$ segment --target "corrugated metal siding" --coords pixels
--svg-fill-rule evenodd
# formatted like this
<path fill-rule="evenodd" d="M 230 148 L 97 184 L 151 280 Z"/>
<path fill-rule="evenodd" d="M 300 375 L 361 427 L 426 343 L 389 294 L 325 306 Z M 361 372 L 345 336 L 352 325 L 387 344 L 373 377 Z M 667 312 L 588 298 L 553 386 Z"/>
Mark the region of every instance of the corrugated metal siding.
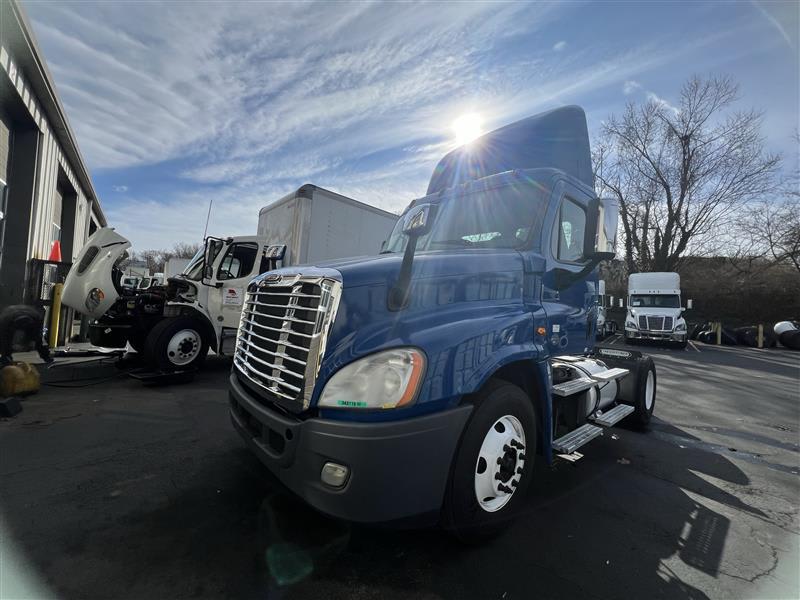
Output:
<path fill-rule="evenodd" d="M 41 134 L 36 186 L 28 250 L 28 258 L 48 258 L 53 241 L 52 233 L 59 166 L 77 194 L 75 225 L 75 236 L 73 246 L 73 257 L 62 257 L 68 261 L 76 256 L 88 238 L 88 202 L 86 196 L 51 129 L 49 124 L 23 76 L 17 68 L 5 47 L 0 47 L 0 76 L 4 75 L 9 78 L 39 129 Z"/>
<path fill-rule="evenodd" d="M 6 183 L 8 182 L 8 172 L 10 156 L 11 142 L 11 132 L 9 127 L 5 120 L 4 115 L 0 111 L 0 180 Z"/>

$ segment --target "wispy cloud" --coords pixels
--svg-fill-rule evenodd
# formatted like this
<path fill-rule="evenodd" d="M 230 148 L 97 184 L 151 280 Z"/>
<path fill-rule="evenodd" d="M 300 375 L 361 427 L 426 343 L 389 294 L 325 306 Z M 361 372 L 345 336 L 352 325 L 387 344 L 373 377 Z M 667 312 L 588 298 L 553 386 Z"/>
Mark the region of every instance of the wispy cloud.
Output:
<path fill-rule="evenodd" d="M 635 92 L 640 89 L 641 89 L 641 85 L 636 81 L 632 80 L 624 81 L 623 88 L 623 92 L 625 95 L 629 95 Z"/>
<path fill-rule="evenodd" d="M 646 75 L 676 62 L 685 65 L 700 49 L 739 33 L 731 26 L 675 44 L 672 32 L 643 35 L 620 44 L 596 37 L 585 43 L 547 38 L 545 34 L 574 17 L 572 4 L 476 3 L 405 4 L 401 3 L 165 3 L 155 11 L 149 3 L 26 3 L 83 153 L 94 173 L 102 173 L 109 190 L 125 196 L 102 198 L 111 222 L 138 246 L 168 246 L 177 239 L 191 241 L 201 236 L 209 197 L 215 198 L 210 227 L 218 234 L 253 233 L 259 208 L 308 181 L 393 211 L 401 209 L 411 197 L 423 194 L 433 165 L 451 146 L 448 126 L 460 113 L 481 112 L 488 129 L 563 103 L 581 103 L 604 90 L 611 96 L 652 93 Z"/>

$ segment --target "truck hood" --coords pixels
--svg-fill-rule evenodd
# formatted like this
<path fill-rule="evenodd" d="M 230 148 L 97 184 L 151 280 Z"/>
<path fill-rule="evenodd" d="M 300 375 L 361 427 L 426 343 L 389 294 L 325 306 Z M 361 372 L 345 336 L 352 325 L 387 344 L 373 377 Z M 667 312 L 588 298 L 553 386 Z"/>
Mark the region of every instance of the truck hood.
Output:
<path fill-rule="evenodd" d="M 82 313 L 96 319 L 103 316 L 120 296 L 113 279 L 113 266 L 131 246 L 131 242 L 107 226 L 98 230 L 90 237 L 73 264 L 66 278 L 62 295 L 62 303 Z M 87 297 L 93 289 L 101 290 L 102 299 L 95 304 L 87 304 Z"/>
<path fill-rule="evenodd" d="M 461 249 L 456 251 L 444 250 L 417 252 L 414 259 L 412 275 L 412 281 L 434 277 L 445 277 L 501 271 L 508 271 L 510 263 L 518 262 L 521 271 L 521 257 L 517 251 L 508 249 Z M 333 268 L 342 274 L 344 287 L 351 287 L 381 284 L 392 286 L 396 282 L 402 262 L 402 254 L 392 254 L 367 256 L 327 261 L 314 265 L 323 268 Z M 302 267 L 286 269 L 296 271 Z"/>

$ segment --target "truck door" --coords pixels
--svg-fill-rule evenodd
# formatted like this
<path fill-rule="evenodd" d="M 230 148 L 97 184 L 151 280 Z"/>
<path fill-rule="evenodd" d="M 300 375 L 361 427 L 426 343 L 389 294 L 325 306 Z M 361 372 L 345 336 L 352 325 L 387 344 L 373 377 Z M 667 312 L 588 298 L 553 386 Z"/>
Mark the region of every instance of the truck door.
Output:
<path fill-rule="evenodd" d="M 252 278 L 259 274 L 259 270 L 261 266 L 264 247 L 261 238 L 237 238 L 223 251 L 221 259 L 215 260 L 215 269 L 211 288 L 209 292 L 208 309 L 215 327 L 237 328 L 242 309 L 247 286 Z"/>
<path fill-rule="evenodd" d="M 552 355 L 567 354 L 580 354 L 591 349 L 595 335 L 596 287 L 596 270 L 587 277 L 577 277 L 586 264 L 583 258 L 584 234 L 587 222 L 587 207 L 592 195 L 581 188 L 563 179 L 555 186 L 553 199 L 555 210 L 550 221 L 550 247 L 543 247 L 543 253 L 547 260 L 546 274 L 543 278 L 543 306 L 547 316 L 547 331 L 548 349 Z"/>

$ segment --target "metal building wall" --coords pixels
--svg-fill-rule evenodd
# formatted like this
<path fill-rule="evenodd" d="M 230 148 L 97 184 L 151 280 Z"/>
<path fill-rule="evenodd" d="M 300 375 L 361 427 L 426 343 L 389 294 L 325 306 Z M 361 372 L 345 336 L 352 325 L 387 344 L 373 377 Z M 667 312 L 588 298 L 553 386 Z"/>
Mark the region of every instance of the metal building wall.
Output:
<path fill-rule="evenodd" d="M 75 206 L 75 223 L 72 247 L 72 256 L 64 256 L 62 260 L 71 261 L 81 248 L 88 236 L 88 231 L 90 204 L 69 162 L 65 159 L 63 151 L 27 82 L 5 47 L 0 46 L 0 76 L 7 76 L 30 114 L 40 133 L 35 187 L 34 204 L 31 219 L 27 258 L 48 258 L 52 245 L 52 227 L 56 197 L 56 190 L 60 169 L 77 195 Z"/>

